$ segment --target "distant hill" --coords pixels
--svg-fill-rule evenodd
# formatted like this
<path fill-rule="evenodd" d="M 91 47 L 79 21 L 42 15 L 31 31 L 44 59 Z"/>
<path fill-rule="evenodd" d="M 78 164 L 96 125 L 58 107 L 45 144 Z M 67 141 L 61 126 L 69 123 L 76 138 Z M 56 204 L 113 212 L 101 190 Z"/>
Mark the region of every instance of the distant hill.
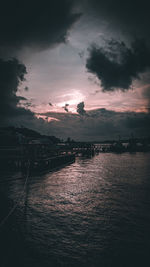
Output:
<path fill-rule="evenodd" d="M 13 146 L 17 145 L 21 143 L 28 143 L 34 140 L 42 143 L 49 143 L 56 144 L 60 142 L 60 139 L 59 139 L 54 136 L 41 135 L 40 133 L 34 130 L 28 128 L 22 127 L 19 128 L 15 127 L 1 127 L 0 130 L 0 146 Z"/>

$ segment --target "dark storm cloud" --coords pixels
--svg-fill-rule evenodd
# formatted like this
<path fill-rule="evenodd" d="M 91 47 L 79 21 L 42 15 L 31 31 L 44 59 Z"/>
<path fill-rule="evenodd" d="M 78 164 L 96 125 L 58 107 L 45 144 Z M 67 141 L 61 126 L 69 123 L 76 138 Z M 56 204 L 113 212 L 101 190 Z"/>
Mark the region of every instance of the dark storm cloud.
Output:
<path fill-rule="evenodd" d="M 149 98 L 150 100 L 150 84 L 145 88 L 144 89 L 142 94 L 145 98 Z"/>
<path fill-rule="evenodd" d="M 21 102 L 21 106 L 24 106 L 25 108 L 36 107 L 36 105 L 31 102 L 33 101 L 26 99 L 22 104 Z"/>
<path fill-rule="evenodd" d="M 150 84 L 147 84 L 149 85 L 145 87 L 142 93 L 143 97 L 147 100 L 147 111 L 150 112 Z"/>
<path fill-rule="evenodd" d="M 69 112 L 69 108 L 68 110 L 69 104 L 65 104 L 65 106 L 63 107 L 66 112 Z"/>
<path fill-rule="evenodd" d="M 125 124 L 128 128 L 132 130 L 136 133 L 137 132 L 142 135 L 143 133 L 143 128 L 144 130 L 144 134 L 145 136 L 149 136 L 150 134 L 150 114 L 146 113 L 148 114 L 143 113 L 139 113 L 134 116 L 127 116 L 126 121 L 125 119 Z"/>
<path fill-rule="evenodd" d="M 22 96 L 17 96 L 18 103 L 20 101 L 27 101 L 27 98 L 26 98 Z"/>
<path fill-rule="evenodd" d="M 84 108 L 84 102 L 82 102 L 78 104 L 77 107 L 77 111 L 79 114 L 80 115 L 85 115 L 86 113 L 85 109 Z"/>
<path fill-rule="evenodd" d="M 16 95 L 18 91 L 19 85 L 25 80 L 25 76 L 27 72 L 26 69 L 25 65 L 21 63 L 16 59 L 12 59 L 5 61 L 7 60 L 0 59 L 0 117 L 1 127 L 4 126 L 16 126 L 18 127 L 23 126 L 40 131 L 40 132 L 47 133 L 49 124 L 42 119 L 37 119 L 34 113 L 31 112 L 28 108 L 32 106 L 33 106 L 32 101 L 26 99 L 25 97 Z M 20 107 L 20 102 L 22 102 L 21 106 Z"/>
<path fill-rule="evenodd" d="M 102 119 L 102 117 L 106 119 L 109 118 L 113 117 L 117 114 L 118 114 L 117 112 L 110 110 L 108 110 L 104 108 L 100 108 L 100 109 L 93 110 L 88 112 L 88 115 L 92 118 L 96 118 L 101 117 Z"/>
<path fill-rule="evenodd" d="M 132 37 L 139 36 L 137 37 L 144 38 L 142 37 L 149 39 L 150 27 L 149 29 L 150 23 L 149 16 L 150 4 L 149 0 L 138 1 L 136 0 L 128 0 L 124 1 L 116 0 L 85 0 L 83 1 L 84 5 L 84 9 L 86 4 L 87 11 L 94 12 L 94 16 L 96 16 L 102 20 L 107 22 L 108 27 L 115 28 L 115 32 L 118 28 L 124 35 Z"/>
<path fill-rule="evenodd" d="M 22 47 L 27 47 L 34 48 L 34 50 L 40 50 L 45 49 L 66 41 L 70 29 L 75 21 L 80 17 L 79 13 L 74 12 L 74 0 L 43 0 L 45 1 L 37 0 L 17 0 L 15 1 L 7 0 L 1 2 L 0 7 L 0 56 L 4 59 L 0 59 L 0 113 L 1 121 L 6 122 L 14 121 L 22 120 L 26 121 L 29 116 L 31 120 L 35 118 L 34 114 L 28 108 L 34 105 L 22 97 L 16 95 L 19 85 L 24 81 L 24 77 L 27 72 L 25 65 L 20 63 L 17 59 L 8 59 L 15 51 L 15 55 Z M 28 86 L 23 89 L 28 92 Z"/>
<path fill-rule="evenodd" d="M 120 42 L 113 40 L 106 42 L 105 48 L 94 45 L 89 49 L 89 57 L 86 63 L 86 67 L 88 71 L 96 75 L 99 80 L 101 81 L 101 85 L 104 91 L 113 91 L 119 89 L 123 90 L 127 90 L 131 88 L 132 82 L 135 79 L 140 79 L 139 74 L 144 72 L 150 68 L 150 50 L 146 44 L 143 40 L 137 40 L 132 43 L 130 48 L 126 46 L 124 42 Z"/>
<path fill-rule="evenodd" d="M 78 53 L 79 57 L 82 59 L 84 56 L 84 51 L 82 51 Z"/>
<path fill-rule="evenodd" d="M 26 92 L 29 91 L 29 89 L 26 85 L 24 89 Z"/>
<path fill-rule="evenodd" d="M 73 1 L 71 0 L 32 0 L 19 0 L 13 1 L 11 0 L 1 1 L 0 8 L 0 47 L 2 51 L 10 51 L 18 49 L 25 46 L 32 47 L 36 48 L 40 50 L 59 43 L 67 41 L 66 40 L 68 32 L 75 21 L 79 18 L 79 14 L 73 12 Z"/>
<path fill-rule="evenodd" d="M 49 128 L 52 135 L 56 135 L 57 137 L 61 137 L 66 139 L 69 136 L 75 140 L 91 141 L 111 139 L 117 139 L 119 134 L 123 138 L 129 138 L 132 132 L 135 137 L 148 137 L 150 128 L 150 114 L 130 112 L 117 112 L 105 109 L 96 109 L 98 110 L 87 111 L 85 112 L 89 115 L 84 117 L 84 120 L 81 120 L 81 118 L 78 114 L 64 113 L 56 113 L 52 112 L 40 114 L 49 117 L 58 119 L 49 122 Z"/>
<path fill-rule="evenodd" d="M 26 101 L 26 98 L 19 96 L 16 95 L 19 86 L 25 79 L 24 77 L 27 72 L 24 64 L 20 63 L 17 59 L 13 59 L 6 61 L 2 59 L 0 59 L 0 114 L 1 122 L 5 122 L 13 117 L 20 116 L 25 116 L 25 115 L 29 116 L 33 116 L 32 112 L 23 108 L 19 107 L 18 106 L 19 102 L 22 101 Z"/>
<path fill-rule="evenodd" d="M 20 83 L 24 81 L 24 75 L 27 73 L 25 65 L 20 63 L 17 59 L 12 59 L 8 60 L 11 56 L 18 53 L 21 48 L 28 47 L 35 50 L 42 50 L 67 41 L 67 37 L 70 29 L 80 16 L 79 13 L 74 12 L 74 0 L 43 0 L 45 1 L 37 0 L 18 0 L 14 1 L 11 0 L 1 1 L 0 6 L 0 56 L 4 59 L 0 59 L 0 120 L 6 123 L 21 120 L 21 119 L 27 122 L 29 116 L 35 123 L 35 115 L 28 108 L 34 105 L 21 97 L 16 95 Z M 23 89 L 28 92 L 28 86 Z M 21 100 L 23 103 L 19 104 Z"/>

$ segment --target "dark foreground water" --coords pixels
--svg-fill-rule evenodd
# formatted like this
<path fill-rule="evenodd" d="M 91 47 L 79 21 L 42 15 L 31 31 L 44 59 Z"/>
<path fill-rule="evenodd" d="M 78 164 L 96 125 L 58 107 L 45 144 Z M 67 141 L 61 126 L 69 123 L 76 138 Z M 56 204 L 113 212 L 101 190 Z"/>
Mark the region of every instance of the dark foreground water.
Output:
<path fill-rule="evenodd" d="M 3 218 L 18 199 L 21 199 L 14 213 L 0 229 L 0 241 L 1 249 L 0 266 L 39 267 L 59 267 L 64 266 L 69 267 L 82 266 L 95 267 L 115 266 L 119 267 L 150 266 L 150 163 L 149 165 L 150 154 L 146 153 L 142 153 L 130 154 L 127 153 L 123 154 L 101 154 L 90 159 L 79 159 L 73 164 L 55 172 L 37 177 L 30 178 L 27 193 L 26 205 L 24 205 L 26 199 L 21 195 L 25 179 L 12 181 L 0 184 L 0 204 L 1 212 L 0 217 Z M 12 178 L 11 174 L 1 178 Z"/>

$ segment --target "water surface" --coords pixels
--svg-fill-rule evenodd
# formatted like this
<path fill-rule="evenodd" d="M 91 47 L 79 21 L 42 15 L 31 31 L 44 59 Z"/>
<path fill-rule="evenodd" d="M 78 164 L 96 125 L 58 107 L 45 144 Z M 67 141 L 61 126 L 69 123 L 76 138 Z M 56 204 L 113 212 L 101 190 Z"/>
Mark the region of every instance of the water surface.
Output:
<path fill-rule="evenodd" d="M 2 266 L 15 266 L 36 267 L 87 266 L 92 267 L 103 266 L 101 267 L 110 266 L 150 266 L 150 262 L 149 258 L 150 252 L 150 175 L 149 153 L 123 154 L 102 154 L 102 153 L 90 159 L 77 159 L 76 162 L 55 172 L 35 177 L 30 177 L 26 193 L 26 197 L 21 195 L 25 179 L 10 181 L 6 183 L 2 183 L 0 191 L 1 195 L 1 217 L 3 217 L 19 198 L 19 204 L 11 217 L 7 221 L 0 231 L 1 237 Z M 8 174 L 6 178 L 11 178 Z"/>

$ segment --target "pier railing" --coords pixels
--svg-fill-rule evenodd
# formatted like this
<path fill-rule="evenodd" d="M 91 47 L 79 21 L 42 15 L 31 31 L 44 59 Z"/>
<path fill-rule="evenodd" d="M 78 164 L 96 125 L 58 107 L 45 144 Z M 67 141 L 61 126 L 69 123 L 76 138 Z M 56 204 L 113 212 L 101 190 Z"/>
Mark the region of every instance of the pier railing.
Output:
<path fill-rule="evenodd" d="M 30 165 L 32 169 L 46 169 L 56 167 L 60 165 L 66 164 L 74 161 L 75 157 L 71 152 L 71 154 L 67 153 L 61 156 L 61 152 L 58 147 L 52 145 L 52 146 L 40 144 L 25 144 L 27 145 L 22 145 L 14 147 L 1 147 L 0 150 L 0 160 L 1 162 L 0 169 L 15 169 L 13 170 L 20 169 L 26 169 L 28 161 L 30 161 Z"/>

